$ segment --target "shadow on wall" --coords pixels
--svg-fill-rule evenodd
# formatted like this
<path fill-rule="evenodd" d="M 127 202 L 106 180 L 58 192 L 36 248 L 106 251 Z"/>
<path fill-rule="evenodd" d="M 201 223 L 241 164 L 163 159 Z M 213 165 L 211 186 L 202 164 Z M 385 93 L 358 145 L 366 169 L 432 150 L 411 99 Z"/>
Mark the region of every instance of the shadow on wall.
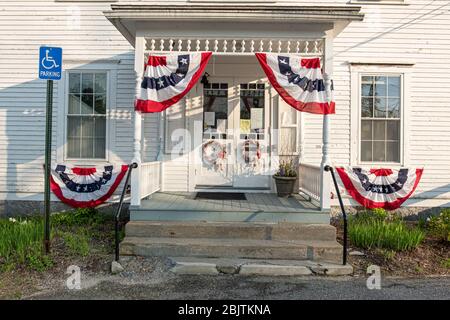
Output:
<path fill-rule="evenodd" d="M 43 213 L 44 170 L 43 172 L 45 140 L 46 88 L 46 80 L 35 79 L 26 82 L 0 89 L 0 139 L 1 143 L 0 162 L 0 216 L 25 215 Z M 105 65 L 105 70 L 113 64 L 117 65 L 117 84 L 113 91 L 116 102 L 115 107 L 107 112 L 107 119 L 113 120 L 117 133 L 117 128 L 130 127 L 129 134 L 125 135 L 116 134 L 116 144 L 122 147 L 116 149 L 109 160 L 128 163 L 132 157 L 133 136 L 132 131 L 132 115 L 135 83 L 134 68 L 134 51 L 129 52 L 93 61 L 87 64 L 76 64 L 76 67 L 64 69 L 64 77 L 67 70 L 82 70 L 89 73 L 89 68 L 99 70 L 99 66 Z M 55 163 L 57 150 L 62 150 L 65 138 L 57 136 L 64 132 L 60 127 L 66 128 L 65 123 L 59 123 L 59 114 L 66 111 L 66 105 L 60 103 L 59 96 L 68 92 L 58 92 L 58 81 L 54 81 L 53 118 L 52 153 L 52 164 Z M 60 202 L 52 195 L 52 211 L 59 211 L 69 209 L 66 205 Z M 125 60 L 133 62 L 123 64 Z"/>

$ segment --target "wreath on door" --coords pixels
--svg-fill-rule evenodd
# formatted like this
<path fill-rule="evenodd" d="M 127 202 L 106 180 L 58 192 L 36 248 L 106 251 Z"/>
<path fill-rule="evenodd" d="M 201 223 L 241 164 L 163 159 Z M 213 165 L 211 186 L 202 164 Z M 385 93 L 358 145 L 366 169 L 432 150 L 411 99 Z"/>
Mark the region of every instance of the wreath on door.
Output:
<path fill-rule="evenodd" d="M 244 160 L 245 164 L 250 164 L 254 166 L 256 166 L 261 158 L 261 147 L 259 141 L 251 139 L 248 139 L 242 143 L 242 153 Z M 254 150 L 257 152 L 250 152 Z"/>
<path fill-rule="evenodd" d="M 212 167 L 216 170 L 222 170 L 225 164 L 226 154 L 226 145 L 215 140 L 211 140 L 203 144 L 202 149 L 202 159 L 203 163 L 210 167 Z"/>

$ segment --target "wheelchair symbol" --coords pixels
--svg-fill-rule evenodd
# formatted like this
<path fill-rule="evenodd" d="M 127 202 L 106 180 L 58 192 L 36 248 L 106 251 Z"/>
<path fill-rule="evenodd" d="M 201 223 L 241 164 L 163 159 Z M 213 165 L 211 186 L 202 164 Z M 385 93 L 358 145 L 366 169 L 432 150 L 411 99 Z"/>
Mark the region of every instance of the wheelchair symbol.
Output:
<path fill-rule="evenodd" d="M 50 70 L 48 69 L 58 68 L 59 66 L 56 62 L 53 57 L 49 56 L 49 54 L 50 50 L 45 50 L 45 57 L 42 59 L 41 64 L 45 69 Z"/>

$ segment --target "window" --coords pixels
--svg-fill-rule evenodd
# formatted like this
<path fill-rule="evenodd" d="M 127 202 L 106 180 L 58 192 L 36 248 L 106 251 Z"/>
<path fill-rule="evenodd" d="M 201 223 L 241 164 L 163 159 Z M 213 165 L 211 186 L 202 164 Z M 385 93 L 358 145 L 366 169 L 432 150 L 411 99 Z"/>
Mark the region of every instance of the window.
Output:
<path fill-rule="evenodd" d="M 299 113 L 296 109 L 285 103 L 280 97 L 279 102 L 279 152 L 278 150 L 279 155 L 293 155 L 297 154 L 298 150 L 298 132 L 300 112 Z"/>
<path fill-rule="evenodd" d="M 361 117 L 360 136 L 360 159 L 364 162 L 391 162 L 400 163 L 400 158 L 401 131 L 402 77 L 399 75 L 366 75 L 362 74 L 360 80 L 360 113 Z"/>
<path fill-rule="evenodd" d="M 212 83 L 210 84 L 205 84 L 203 87 L 203 139 L 226 139 L 226 135 L 228 127 L 228 118 L 229 114 L 228 109 L 228 83 Z"/>
<path fill-rule="evenodd" d="M 242 83 L 240 86 L 240 120 L 239 124 L 240 134 L 240 139 L 264 140 L 265 116 L 264 112 L 265 100 L 265 83 Z"/>
<path fill-rule="evenodd" d="M 67 130 L 67 158 L 80 159 L 106 159 L 106 121 L 107 99 L 107 72 L 69 72 L 68 95 Z"/>

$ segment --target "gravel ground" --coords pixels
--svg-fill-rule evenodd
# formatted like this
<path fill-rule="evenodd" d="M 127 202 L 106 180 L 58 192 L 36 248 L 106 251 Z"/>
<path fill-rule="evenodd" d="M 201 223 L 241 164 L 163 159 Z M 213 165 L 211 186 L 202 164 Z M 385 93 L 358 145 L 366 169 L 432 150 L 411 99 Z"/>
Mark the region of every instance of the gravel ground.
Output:
<path fill-rule="evenodd" d="M 336 278 L 318 277 L 256 277 L 233 275 L 203 276 L 184 276 L 176 275 L 168 271 L 170 265 L 169 260 L 154 258 L 150 259 L 138 258 L 129 258 L 121 262 L 125 267 L 125 271 L 117 275 L 112 275 L 106 272 L 91 273 L 82 271 L 80 290 L 70 290 L 66 288 L 65 283 L 68 275 L 63 274 L 59 277 L 48 279 L 40 285 L 39 292 L 24 298 L 29 299 L 209 299 L 293 299 L 297 300 L 318 299 L 424 299 L 441 299 L 450 300 L 450 278 L 446 277 L 436 278 L 382 278 L 381 290 L 369 290 L 366 286 L 366 277 L 340 277 Z"/>

